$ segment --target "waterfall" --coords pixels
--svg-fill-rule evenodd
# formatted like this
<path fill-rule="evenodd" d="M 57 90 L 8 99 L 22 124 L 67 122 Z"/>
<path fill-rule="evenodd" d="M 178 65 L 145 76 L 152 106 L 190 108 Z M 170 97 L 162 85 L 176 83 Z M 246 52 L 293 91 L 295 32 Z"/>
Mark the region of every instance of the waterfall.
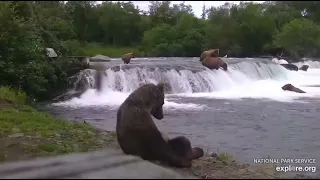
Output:
<path fill-rule="evenodd" d="M 117 68 L 110 68 L 105 71 L 103 78 L 103 89 L 121 92 L 131 92 L 137 88 L 138 88 L 141 83 L 155 83 L 163 81 L 165 84 L 166 93 L 188 93 L 211 92 L 222 90 L 233 86 L 251 82 L 254 81 L 268 79 L 272 79 L 279 80 L 286 79 L 286 69 L 279 65 L 272 63 L 242 61 L 242 62 L 230 64 L 228 71 L 218 70 L 210 70 L 205 68 L 202 70 L 195 71 L 191 69 L 173 68 L 175 67 L 169 68 L 157 67 L 153 68 L 147 67 L 143 67 L 121 68 L 121 66 Z M 80 74 L 82 78 L 85 76 L 85 82 L 90 85 L 87 87 L 94 88 L 94 79 L 91 77 L 95 74 L 94 70 L 86 70 Z"/>
<path fill-rule="evenodd" d="M 289 101 L 301 97 L 311 97 L 320 95 L 317 88 L 311 86 L 320 84 L 319 79 L 319 70 L 312 68 L 307 71 L 290 71 L 270 60 L 249 58 L 243 59 L 232 58 L 224 59 L 228 64 L 228 70 L 211 70 L 202 66 L 197 58 L 174 58 L 165 60 L 157 58 L 151 59 L 146 59 L 136 60 L 127 65 L 122 64 L 120 60 L 113 60 L 105 64 L 106 69 L 102 78 L 102 92 L 98 94 L 95 90 L 95 70 L 84 70 L 75 76 L 70 77 L 71 87 L 66 97 L 61 98 L 56 101 L 62 102 L 55 105 L 85 106 L 94 105 L 106 105 L 115 107 L 121 104 L 131 92 L 138 88 L 142 83 L 157 83 L 161 81 L 165 83 L 165 93 L 169 95 L 168 98 L 173 97 L 194 97 L 231 99 L 238 98 L 266 98 L 283 101 Z M 291 83 L 307 92 L 304 94 L 298 94 L 293 92 L 283 91 L 281 87 L 287 83 Z M 203 105 L 189 104 L 177 104 L 176 102 L 165 99 L 167 107 L 193 108 L 197 107 L 201 108 Z M 317 62 L 309 61 L 303 62 L 308 65 L 319 65 Z"/>

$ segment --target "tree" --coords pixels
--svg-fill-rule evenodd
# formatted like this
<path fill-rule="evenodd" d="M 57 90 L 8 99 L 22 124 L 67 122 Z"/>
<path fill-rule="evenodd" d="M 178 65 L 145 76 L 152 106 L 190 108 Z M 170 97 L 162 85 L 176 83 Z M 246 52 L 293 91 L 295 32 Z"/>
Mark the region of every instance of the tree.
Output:
<path fill-rule="evenodd" d="M 317 25 L 310 20 L 303 18 L 299 18 L 301 19 L 295 19 L 291 21 L 282 28 L 281 32 L 276 35 L 274 41 L 275 45 L 283 48 L 287 51 L 293 56 L 297 57 L 306 56 L 310 56 L 319 55 L 319 51 L 318 50 L 320 47 L 320 29 L 319 25 Z"/>
<path fill-rule="evenodd" d="M 206 11 L 206 7 L 205 4 L 203 4 L 201 17 L 202 19 L 206 19 L 206 13 L 207 15 Z"/>
<path fill-rule="evenodd" d="M 16 88 L 20 88 L 35 97 L 48 98 L 66 83 L 70 67 L 81 63 L 66 57 L 70 55 L 84 55 L 98 53 L 107 55 L 114 54 L 120 56 L 128 51 L 136 51 L 139 56 L 143 54 L 149 56 L 199 56 L 204 49 L 219 48 L 222 55 L 241 57 L 248 57 L 264 55 L 270 53 L 275 54 L 282 50 L 287 51 L 293 56 L 306 56 L 315 57 L 320 55 L 319 20 L 320 15 L 318 11 L 320 3 L 311 1 L 266 1 L 262 3 L 242 2 L 238 4 L 227 3 L 218 7 L 202 7 L 202 18 L 197 18 L 194 14 L 191 6 L 184 3 L 173 4 L 169 1 L 150 1 L 149 11 L 141 10 L 132 2 L 119 2 L 105 1 L 99 4 L 94 1 L 30 1 L 26 2 L 18 1 L 0 2 L 0 85 L 10 85 Z M 53 47 L 60 57 L 55 61 L 48 61 L 45 56 L 44 47 Z"/>

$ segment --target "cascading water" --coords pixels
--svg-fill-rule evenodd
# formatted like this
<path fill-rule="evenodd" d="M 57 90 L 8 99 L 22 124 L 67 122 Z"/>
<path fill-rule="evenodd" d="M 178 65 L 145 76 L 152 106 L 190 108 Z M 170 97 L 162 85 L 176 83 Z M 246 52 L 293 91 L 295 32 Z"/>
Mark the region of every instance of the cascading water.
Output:
<path fill-rule="evenodd" d="M 76 91 L 81 90 L 86 90 L 95 86 L 95 82 L 94 78 L 95 72 L 96 74 L 95 70 L 87 69 L 83 71 L 82 71 L 75 75 L 70 77 L 69 80 L 70 85 L 72 88 L 72 89 Z"/>
<path fill-rule="evenodd" d="M 303 62 L 292 63 L 294 64 L 298 67 L 300 68 L 302 65 L 307 65 L 310 67 L 308 68 L 315 69 L 319 69 L 320 67 L 320 63 L 319 61 L 315 61 L 307 60 L 307 59 Z"/>
<path fill-rule="evenodd" d="M 141 83 L 156 83 L 160 81 L 166 82 L 166 91 L 174 94 L 181 93 L 188 93 L 211 92 L 226 89 L 233 86 L 257 80 L 270 79 L 286 79 L 286 70 L 282 67 L 275 64 L 268 64 L 256 62 L 257 63 L 243 62 L 239 63 L 236 63 L 229 66 L 229 71 L 217 70 L 210 70 L 206 69 L 198 72 L 192 72 L 191 70 L 187 69 L 182 70 L 170 69 L 169 70 L 158 68 L 151 69 L 147 67 L 136 67 L 124 70 L 115 71 L 111 69 L 107 69 L 103 78 L 104 88 L 109 90 L 123 92 L 131 92 L 137 88 L 138 88 Z"/>
<path fill-rule="evenodd" d="M 84 92 L 89 89 L 94 88 L 95 86 L 94 74 L 96 73 L 95 71 L 90 69 L 87 69 L 82 71 L 68 78 L 67 92 L 55 98 L 54 101 L 59 101 L 69 99 L 72 97 L 79 96 Z"/>
<path fill-rule="evenodd" d="M 297 88 L 301 85 L 320 84 L 318 77 L 319 73 L 310 68 L 310 72 L 304 72 L 300 71 L 296 72 L 286 70 L 285 68 L 269 60 L 257 59 L 239 59 L 233 58 L 223 59 L 229 64 L 228 71 L 218 70 L 210 70 L 202 66 L 196 58 L 190 59 L 185 58 L 181 59 L 177 59 L 158 60 L 160 59 L 150 60 L 137 60 L 128 65 L 123 65 L 120 61 L 116 60 L 107 63 L 111 66 L 106 70 L 102 79 L 103 92 L 99 94 L 93 94 L 95 86 L 94 78 L 95 70 L 85 70 L 79 73 L 79 75 L 74 77 L 79 79 L 74 80 L 73 91 L 83 90 L 80 99 L 72 100 L 69 103 L 76 101 L 83 105 L 90 104 L 109 104 L 117 105 L 121 104 L 128 94 L 140 86 L 141 83 L 157 83 L 161 81 L 165 82 L 165 93 L 177 96 L 200 97 L 225 98 L 269 98 L 277 100 L 282 99 L 292 99 L 292 97 L 310 96 L 314 96 L 317 91 L 308 86 L 302 89 L 310 91 L 306 94 L 299 94 L 291 92 L 285 92 L 280 88 L 287 83 L 293 83 Z M 304 63 L 312 67 L 319 63 L 305 61 Z"/>

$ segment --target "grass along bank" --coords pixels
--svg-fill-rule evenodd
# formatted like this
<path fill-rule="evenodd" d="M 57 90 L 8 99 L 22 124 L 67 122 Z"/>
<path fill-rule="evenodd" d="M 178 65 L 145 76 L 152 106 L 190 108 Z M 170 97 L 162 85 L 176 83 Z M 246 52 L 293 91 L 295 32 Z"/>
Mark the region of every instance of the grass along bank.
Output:
<path fill-rule="evenodd" d="M 109 132 L 99 132 L 89 125 L 80 123 L 70 122 L 55 118 L 48 114 L 39 112 L 26 104 L 27 100 L 27 96 L 22 92 L 16 92 L 7 87 L 0 87 L 0 162 L 30 159 L 34 157 L 48 156 L 74 152 L 84 152 L 98 149 L 106 147 L 116 146 L 115 133 Z"/>
<path fill-rule="evenodd" d="M 85 124 L 67 121 L 55 118 L 47 113 L 39 112 L 26 104 L 28 98 L 24 92 L 17 92 L 7 87 L 0 87 L 0 162 L 4 162 L 31 159 L 36 157 L 51 156 L 67 153 L 76 152 L 84 152 L 96 150 L 108 147 L 115 148 L 119 148 L 116 138 L 115 132 L 99 132 L 89 125 Z M 194 161 L 191 169 L 185 169 L 171 168 L 183 174 L 190 175 L 194 175 L 201 178 L 206 178 L 210 179 L 215 178 L 257 178 L 272 179 L 279 176 L 275 171 L 274 166 L 241 164 L 235 161 L 232 156 L 226 153 L 218 153 L 218 155 L 211 157 L 207 155 L 199 159 Z M 162 166 L 166 166 L 158 162 L 154 162 Z"/>
<path fill-rule="evenodd" d="M 136 56 L 143 56 L 143 53 L 138 50 L 138 48 L 132 47 L 115 47 L 102 45 L 100 44 L 91 43 L 86 45 L 85 45 L 82 50 L 82 51 L 84 54 L 82 55 L 89 56 L 94 56 L 98 54 L 104 55 L 110 57 L 120 57 L 124 54 L 132 52 L 134 52 L 138 55 Z"/>

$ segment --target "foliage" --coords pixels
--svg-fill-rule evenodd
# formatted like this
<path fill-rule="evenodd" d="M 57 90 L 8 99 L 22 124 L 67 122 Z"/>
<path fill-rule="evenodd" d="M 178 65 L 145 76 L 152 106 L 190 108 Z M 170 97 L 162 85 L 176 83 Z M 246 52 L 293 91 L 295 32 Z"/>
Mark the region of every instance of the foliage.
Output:
<path fill-rule="evenodd" d="M 183 3 L 173 4 L 169 1 L 150 1 L 149 11 L 142 11 L 131 2 L 120 2 L 104 1 L 99 3 L 91 1 L 2 1 L 0 8 L 0 85 L 5 85 L 17 89 L 21 89 L 30 95 L 39 99 L 48 99 L 57 93 L 56 89 L 62 88 L 68 75 L 68 67 L 75 62 L 65 57 L 86 55 L 91 56 L 98 54 L 114 57 L 118 57 L 127 52 L 136 51 L 138 56 L 181 56 L 196 57 L 200 55 L 203 50 L 214 48 L 220 48 L 220 54 L 239 57 L 259 56 L 284 52 L 286 56 L 300 57 L 305 56 L 314 57 L 320 55 L 319 22 L 320 14 L 317 10 L 320 5 L 318 1 L 266 1 L 262 3 L 242 2 L 238 5 L 227 3 L 218 7 L 203 7 L 201 18 L 196 17 L 190 5 Z M 45 47 L 53 47 L 60 57 L 53 61 L 47 58 L 44 51 Z"/>
<path fill-rule="evenodd" d="M 90 150 L 100 149 L 106 147 L 117 145 L 115 133 L 109 132 L 97 132 L 91 125 L 65 121 L 61 119 L 57 119 L 46 113 L 39 112 L 31 107 L 26 105 L 26 94 L 20 91 L 15 91 L 7 87 L 0 86 L 0 162 L 26 159 L 34 157 L 56 155 L 71 152 L 86 152 Z"/>
<path fill-rule="evenodd" d="M 320 46 L 320 27 L 314 23 L 310 20 L 302 18 L 300 19 L 295 19 L 284 25 L 280 33 L 277 34 L 274 40 L 276 45 L 280 46 L 287 50 L 289 52 L 294 56 L 300 56 L 307 55 L 312 56 L 316 55 L 317 51 L 316 48 Z"/>
<path fill-rule="evenodd" d="M 26 93 L 25 93 L 21 91 L 15 91 L 9 87 L 0 86 L 0 100 L 4 100 L 17 104 L 25 104 L 27 101 L 27 97 Z"/>

